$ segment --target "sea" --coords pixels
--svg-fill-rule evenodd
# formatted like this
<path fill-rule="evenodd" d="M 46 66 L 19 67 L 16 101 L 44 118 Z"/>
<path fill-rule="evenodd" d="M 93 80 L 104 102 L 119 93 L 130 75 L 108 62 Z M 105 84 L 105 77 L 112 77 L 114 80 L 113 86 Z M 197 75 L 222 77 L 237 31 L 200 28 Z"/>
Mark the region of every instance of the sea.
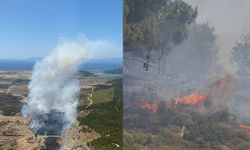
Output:
<path fill-rule="evenodd" d="M 118 77 L 122 77 L 122 74 L 112 74 L 100 73 L 100 71 L 106 70 L 110 70 L 120 68 L 122 68 L 122 58 L 106 58 L 104 59 L 92 59 L 85 62 L 80 66 L 80 70 L 83 70 L 88 71 L 94 74 L 99 77 L 106 78 Z M 7 59 L 0 59 L 0 71 L 32 71 L 34 66 L 36 62 L 40 61 L 42 59 L 34 59 L 15 60 Z"/>

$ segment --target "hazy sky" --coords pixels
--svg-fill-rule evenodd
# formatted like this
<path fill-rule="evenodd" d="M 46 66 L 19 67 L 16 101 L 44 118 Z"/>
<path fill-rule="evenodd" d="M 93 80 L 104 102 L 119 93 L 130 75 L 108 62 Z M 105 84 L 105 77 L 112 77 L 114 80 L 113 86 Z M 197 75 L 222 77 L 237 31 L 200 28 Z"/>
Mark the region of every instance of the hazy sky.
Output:
<path fill-rule="evenodd" d="M 236 41 L 239 41 L 242 33 L 250 32 L 250 0 L 183 0 L 194 6 L 198 6 L 198 15 L 196 21 L 200 23 L 205 22 L 209 22 L 210 25 L 215 27 L 215 32 L 218 37 L 218 44 L 220 47 L 221 60 L 227 68 L 229 71 L 233 68 L 230 66 L 229 58 L 231 53 L 232 48 L 235 44 Z"/>
<path fill-rule="evenodd" d="M 113 48 L 109 53 L 103 53 L 103 57 L 122 57 L 122 0 L 21 0 L 1 0 L 0 5 L 0 58 L 9 59 L 22 59 L 32 57 L 41 57 L 45 55 L 56 46 L 60 38 L 73 39 L 82 34 L 84 34 L 89 40 L 104 40 L 110 42 Z M 99 53 L 98 57 L 100 57 Z"/>

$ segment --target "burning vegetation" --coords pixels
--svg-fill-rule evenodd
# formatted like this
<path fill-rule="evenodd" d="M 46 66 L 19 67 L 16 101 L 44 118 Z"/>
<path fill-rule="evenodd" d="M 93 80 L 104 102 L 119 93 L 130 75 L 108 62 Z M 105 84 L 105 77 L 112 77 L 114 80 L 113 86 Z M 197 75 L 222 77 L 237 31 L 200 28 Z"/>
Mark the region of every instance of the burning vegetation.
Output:
<path fill-rule="evenodd" d="M 174 105 L 184 104 L 187 105 L 194 105 L 202 103 L 205 101 L 207 96 L 196 93 L 192 93 L 187 95 L 186 95 L 182 97 L 177 97 L 174 103 Z"/>
<path fill-rule="evenodd" d="M 168 105 L 173 106 L 174 106 L 175 109 L 177 106 L 190 106 L 203 105 L 208 109 L 212 109 L 214 113 L 215 112 L 220 111 L 224 106 L 226 101 L 232 96 L 232 92 L 234 88 L 235 82 L 235 80 L 233 76 L 229 75 L 225 75 L 225 76 L 219 79 L 218 79 L 208 86 L 208 90 L 206 94 L 203 94 L 199 92 L 193 91 L 181 96 L 181 94 L 175 98 L 169 103 L 168 101 Z M 143 100 L 137 101 L 138 98 L 139 99 L 143 99 L 142 94 L 139 96 L 134 96 L 133 98 L 136 102 L 131 106 L 135 109 L 149 110 L 150 112 L 155 113 L 158 111 L 158 106 L 160 102 L 159 98 L 153 98 L 158 100 L 149 101 L 151 100 Z M 147 94 L 150 95 L 150 92 Z M 166 100 L 169 101 L 171 100 Z"/>
<path fill-rule="evenodd" d="M 160 101 L 158 100 L 154 100 L 156 101 L 148 102 L 138 102 L 135 106 L 134 105 L 135 109 L 139 109 L 148 110 L 153 113 L 156 113 L 158 109 L 158 105 Z"/>
<path fill-rule="evenodd" d="M 222 149 L 224 148 L 243 149 L 250 146 L 250 126 L 241 123 L 240 119 L 226 107 L 226 104 L 232 96 L 235 83 L 235 77 L 226 74 L 225 76 L 209 84 L 207 88 L 207 92 L 202 93 L 193 91 L 182 96 L 178 96 L 172 100 L 168 99 L 168 100 L 161 98 L 161 100 L 145 101 L 138 101 L 131 107 L 125 107 L 124 112 L 126 115 L 124 119 L 126 131 L 125 132 L 125 147 L 138 146 L 132 141 L 129 140 L 141 137 L 145 141 L 149 140 L 149 143 L 139 143 L 139 145 L 143 145 L 149 147 L 155 147 L 157 139 L 158 140 L 171 147 L 171 148 L 184 149 L 188 149 L 192 150 L 197 149 Z M 141 95 L 137 97 L 135 95 L 133 99 L 142 99 Z M 146 110 L 152 113 L 146 113 L 140 110 Z M 147 95 L 153 95 L 151 90 Z M 167 149 L 163 145 L 160 149 Z M 238 144 L 232 144 L 236 141 L 239 141 Z M 141 132 L 135 132 L 135 129 L 139 131 Z M 184 142 L 187 144 L 178 144 Z M 153 137 L 156 139 L 151 141 Z"/>
<path fill-rule="evenodd" d="M 153 112 L 151 108 L 157 104 L 152 102 L 148 103 L 141 103 L 140 107 L 136 107 L 137 109 L 132 108 L 134 107 L 126 107 L 123 112 L 127 114 L 124 119 L 126 130 L 124 134 L 125 135 L 124 140 L 125 141 L 124 146 L 134 147 L 143 146 L 150 147 L 154 147 L 157 145 L 157 141 L 161 141 L 163 145 L 167 145 L 172 148 L 193 150 L 200 149 L 222 149 L 222 147 L 227 147 L 235 149 L 242 149 L 250 146 L 250 126 L 244 124 L 240 124 L 240 121 L 232 113 L 225 109 L 214 112 L 200 113 L 190 106 L 190 109 L 182 109 L 182 107 L 176 108 L 172 106 L 167 102 L 159 101 L 157 105 L 157 110 Z M 196 105 L 198 107 L 203 107 L 203 105 L 197 105 L 202 103 L 190 103 L 186 104 L 193 106 L 192 104 Z M 146 113 L 140 110 L 149 110 L 153 113 Z M 163 146 L 158 149 L 167 149 Z M 134 139 L 138 139 L 139 143 L 134 141 Z M 185 126 L 185 130 L 182 130 L 183 126 Z M 149 141 L 147 142 L 141 142 L 139 141 Z M 234 143 L 238 140 L 237 144 Z M 246 132 L 242 132 L 243 129 Z M 179 143 L 185 143 L 184 145 Z M 141 138 L 140 140 L 137 138 Z"/>
<path fill-rule="evenodd" d="M 241 124 L 240 123 L 240 128 L 244 130 L 246 133 L 250 135 L 250 126 L 249 125 Z"/>

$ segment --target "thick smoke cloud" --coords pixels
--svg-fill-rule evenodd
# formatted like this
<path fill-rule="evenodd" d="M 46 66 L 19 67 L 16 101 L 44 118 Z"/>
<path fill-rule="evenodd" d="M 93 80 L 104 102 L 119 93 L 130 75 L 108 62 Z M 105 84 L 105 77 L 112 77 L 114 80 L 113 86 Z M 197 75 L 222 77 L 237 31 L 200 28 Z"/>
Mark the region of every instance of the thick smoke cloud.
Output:
<path fill-rule="evenodd" d="M 58 130 L 50 134 L 59 133 L 61 136 L 67 128 L 68 129 L 75 120 L 76 118 L 76 109 L 78 102 L 78 95 L 80 88 L 78 81 L 74 79 L 72 79 L 72 75 L 77 72 L 80 64 L 94 51 L 105 49 L 109 45 L 108 42 L 104 42 L 88 40 L 86 37 L 80 37 L 73 41 L 60 41 L 58 46 L 49 54 L 43 59 L 35 65 L 32 75 L 31 81 L 28 86 L 29 91 L 28 100 L 27 104 L 22 108 L 22 114 L 26 117 L 31 121 L 30 127 L 35 134 L 49 134 L 40 130 Z M 56 116 L 62 118 L 55 120 L 51 121 L 51 117 Z"/>

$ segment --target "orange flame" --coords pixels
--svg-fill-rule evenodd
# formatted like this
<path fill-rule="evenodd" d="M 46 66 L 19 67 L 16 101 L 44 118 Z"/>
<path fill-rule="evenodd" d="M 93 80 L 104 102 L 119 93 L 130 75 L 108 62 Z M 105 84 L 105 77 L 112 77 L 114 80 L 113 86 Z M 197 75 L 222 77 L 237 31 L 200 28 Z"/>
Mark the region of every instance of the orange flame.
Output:
<path fill-rule="evenodd" d="M 137 104 L 136 108 L 142 109 L 145 110 L 149 110 L 153 113 L 156 113 L 158 109 L 158 105 L 160 101 L 158 100 L 151 102 L 142 102 L 138 104 Z"/>
<path fill-rule="evenodd" d="M 240 128 L 244 130 L 247 134 L 250 134 L 250 126 L 242 124 L 240 124 Z"/>
<path fill-rule="evenodd" d="M 176 99 L 174 103 L 176 105 L 180 104 L 193 105 L 197 104 L 202 103 L 206 100 L 206 96 L 200 94 L 194 93 L 192 93 L 190 94 L 180 98 L 179 97 L 177 98 Z"/>

